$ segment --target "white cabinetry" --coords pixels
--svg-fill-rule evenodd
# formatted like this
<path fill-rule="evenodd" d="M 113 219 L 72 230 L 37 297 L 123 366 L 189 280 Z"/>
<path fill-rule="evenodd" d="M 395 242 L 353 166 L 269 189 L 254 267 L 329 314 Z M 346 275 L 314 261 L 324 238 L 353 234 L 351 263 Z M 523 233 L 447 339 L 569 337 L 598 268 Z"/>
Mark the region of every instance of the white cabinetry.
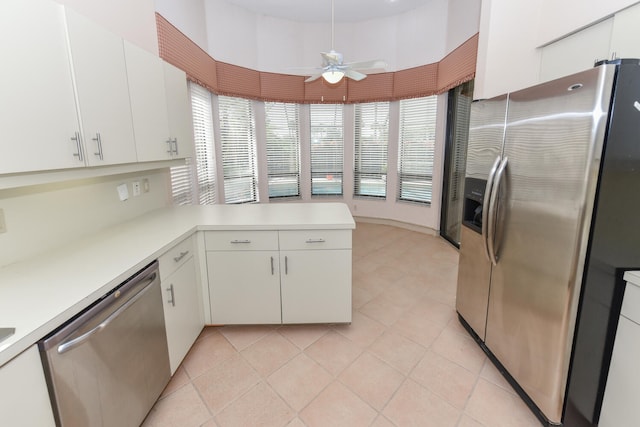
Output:
<path fill-rule="evenodd" d="M 72 139 L 80 130 L 77 117 L 65 27 L 64 10 L 59 4 L 42 0 L 2 0 L 0 4 L 0 48 L 4 65 L 0 71 L 0 127 L 2 134 L 0 141 L 0 174 L 79 167 L 85 165 L 79 155 L 80 146 Z"/>
<path fill-rule="evenodd" d="M 278 237 L 277 231 L 220 231 L 218 232 L 207 232 L 205 236 L 205 244 L 207 251 L 207 264 L 210 292 L 212 324 L 281 324 Z"/>
<path fill-rule="evenodd" d="M 186 73 L 178 68 L 168 63 L 163 62 L 165 85 L 165 89 L 167 100 L 168 115 L 170 135 L 174 142 L 175 151 L 172 158 L 177 158 L 194 157 L 194 140 L 191 110 L 191 103 L 187 83 Z"/>
<path fill-rule="evenodd" d="M 178 159 L 192 156 L 193 136 L 192 132 L 188 91 L 185 73 L 143 49 L 125 41 L 124 45 L 136 147 L 138 161 L 156 161 Z"/>
<path fill-rule="evenodd" d="M 281 287 L 282 309 L 282 323 L 351 323 L 352 304 L 351 281 L 352 274 L 351 239 L 351 230 L 312 230 L 308 231 L 280 231 Z"/>
<path fill-rule="evenodd" d="M 34 345 L 0 368 L 0 417 L 2 425 L 17 427 L 30 427 L 35 426 L 42 427 L 55 426 L 53 415 L 42 365 L 37 346 Z"/>
<path fill-rule="evenodd" d="M 68 32 L 73 70 L 85 151 L 86 165 L 95 166 L 136 162 L 136 153 L 123 43 L 121 38 L 100 27 L 86 18 L 67 8 L 66 13 Z"/>
<path fill-rule="evenodd" d="M 614 55 L 619 58 L 640 58 L 640 45 L 637 40 L 640 40 L 640 28 L 638 24 L 640 21 L 640 4 L 637 4 L 614 14 L 613 22 L 614 20 L 611 36 L 610 56 Z"/>
<path fill-rule="evenodd" d="M 205 239 L 212 322 L 217 324 L 329 323 L 351 323 L 351 230 L 320 230 L 286 231 L 218 231 L 206 232 Z"/>
<path fill-rule="evenodd" d="M 161 59 L 145 50 L 125 41 L 124 46 L 134 128 L 137 157 L 139 161 L 147 161 L 171 159 L 174 151 L 173 142 L 169 136 L 169 129 L 163 67 Z"/>
<path fill-rule="evenodd" d="M 640 392 L 640 371 L 637 364 L 640 360 L 640 272 L 627 272 L 624 277 L 627 282 L 624 299 L 615 340 L 611 363 L 606 385 L 599 425 L 601 427 L 637 427 L 640 414 L 640 410 L 637 406 Z M 630 281 L 637 282 L 636 286 Z"/>
<path fill-rule="evenodd" d="M 173 375 L 204 326 L 202 304 L 196 270 L 194 237 L 190 237 L 175 246 L 159 258 L 161 283 L 163 288 L 164 312 L 171 371 Z"/>

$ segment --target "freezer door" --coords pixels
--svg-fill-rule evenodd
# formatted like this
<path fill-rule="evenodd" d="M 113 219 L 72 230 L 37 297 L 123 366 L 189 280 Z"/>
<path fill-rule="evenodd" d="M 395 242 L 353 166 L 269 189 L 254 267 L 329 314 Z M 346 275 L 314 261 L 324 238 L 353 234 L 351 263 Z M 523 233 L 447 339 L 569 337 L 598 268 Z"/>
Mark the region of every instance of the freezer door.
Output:
<path fill-rule="evenodd" d="M 486 181 L 496 157 L 501 156 L 504 138 L 504 127 L 506 118 L 507 104 L 507 94 L 486 100 L 476 101 L 472 103 L 470 116 L 470 123 L 467 153 L 466 178 L 474 178 Z"/>
<path fill-rule="evenodd" d="M 594 197 L 615 68 L 610 64 L 548 83 L 510 94 L 503 157 L 508 159 L 505 173 L 495 189 L 499 192 L 495 237 L 497 265 L 493 267 L 487 322 L 486 345 L 551 422 L 559 423 L 561 419 L 576 312 Z"/>

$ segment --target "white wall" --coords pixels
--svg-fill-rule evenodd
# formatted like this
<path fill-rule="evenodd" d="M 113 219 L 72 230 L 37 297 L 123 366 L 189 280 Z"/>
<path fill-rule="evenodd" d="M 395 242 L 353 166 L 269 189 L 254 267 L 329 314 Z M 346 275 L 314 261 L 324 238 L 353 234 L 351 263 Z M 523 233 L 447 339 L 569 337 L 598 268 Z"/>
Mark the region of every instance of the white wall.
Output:
<path fill-rule="evenodd" d="M 220 61 L 263 71 L 296 74 L 300 74 L 296 67 L 315 67 L 321 64 L 320 52 L 331 50 L 331 23 L 304 23 L 260 15 L 222 0 L 203 0 L 206 12 L 207 43 L 205 48 L 211 56 Z M 448 53 L 447 41 L 451 38 L 451 43 L 459 42 L 455 47 L 477 32 L 477 16 L 461 18 L 465 14 L 479 13 L 479 0 L 453 0 L 469 6 L 462 12 L 458 7 L 453 27 L 447 28 L 451 8 L 447 0 L 434 0 L 426 5 L 407 13 L 389 17 L 352 23 L 335 23 L 335 49 L 343 54 L 346 62 L 355 62 L 383 58 L 388 64 L 388 71 L 410 68 L 438 61 Z M 165 18 L 174 21 L 167 8 Z"/>
<path fill-rule="evenodd" d="M 542 52 L 543 45 L 568 36 L 575 32 L 609 17 L 624 8 L 638 2 L 634 0 L 613 0 L 605 2 L 600 0 L 545 0 L 537 2 L 526 0 L 483 0 L 481 10 L 479 46 L 474 95 L 476 99 L 492 97 L 506 92 L 521 89 L 538 83 L 555 74 L 546 69 L 541 74 Z M 588 51 L 581 57 L 587 57 L 593 52 L 592 59 L 607 59 L 598 56 L 601 49 L 588 43 L 586 39 L 573 48 Z M 559 64 L 567 70 L 579 71 L 571 67 L 569 56 L 565 56 L 565 64 Z M 637 33 L 634 42 L 637 46 Z"/>
<path fill-rule="evenodd" d="M 4 210 L 7 232 L 0 235 L 0 267 L 77 239 L 99 230 L 169 204 L 169 179 L 167 169 L 138 173 L 31 186 L 5 190 L 0 190 L 0 207 Z M 150 191 L 122 202 L 118 198 L 116 187 L 123 182 L 127 184 L 131 195 L 131 182 L 147 178 L 150 184 Z"/>
<path fill-rule="evenodd" d="M 448 53 L 452 51 L 478 32 L 480 19 L 481 0 L 448 0 L 448 18 L 446 28 L 447 35 L 446 42 L 446 52 Z"/>

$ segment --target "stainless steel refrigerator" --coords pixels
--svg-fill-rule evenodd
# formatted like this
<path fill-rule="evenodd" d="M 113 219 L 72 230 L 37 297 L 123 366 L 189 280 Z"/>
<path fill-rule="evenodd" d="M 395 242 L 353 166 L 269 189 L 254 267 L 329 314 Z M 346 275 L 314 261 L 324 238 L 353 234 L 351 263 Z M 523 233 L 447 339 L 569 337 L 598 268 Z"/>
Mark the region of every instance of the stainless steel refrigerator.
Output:
<path fill-rule="evenodd" d="M 600 63 L 587 71 L 487 100 L 474 101 L 471 112 L 457 296 L 457 310 L 462 323 L 544 424 L 576 427 L 597 426 L 625 283 L 621 278 L 625 270 L 640 269 L 640 62 L 626 59 Z"/>

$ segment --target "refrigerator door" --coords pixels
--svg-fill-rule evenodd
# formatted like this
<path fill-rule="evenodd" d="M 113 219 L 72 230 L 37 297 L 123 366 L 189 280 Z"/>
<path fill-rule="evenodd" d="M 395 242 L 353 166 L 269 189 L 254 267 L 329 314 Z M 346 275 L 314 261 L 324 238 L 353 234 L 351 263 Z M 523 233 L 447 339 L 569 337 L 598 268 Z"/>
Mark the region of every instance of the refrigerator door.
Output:
<path fill-rule="evenodd" d="M 471 108 L 466 170 L 465 178 L 474 178 L 486 181 L 495 159 L 502 154 L 502 150 L 504 139 L 504 127 L 506 118 L 507 104 L 507 94 L 490 99 L 473 102 Z"/>
<path fill-rule="evenodd" d="M 471 216 L 476 209 L 482 209 L 484 200 L 490 195 L 485 194 L 487 182 L 491 182 L 489 175 L 496 158 L 501 155 L 504 138 L 504 124 L 506 119 L 507 95 L 490 99 L 474 102 L 471 107 L 465 187 L 464 216 Z M 491 270 L 491 264 L 486 253 L 485 229 L 479 228 L 477 221 L 475 230 L 463 225 L 461 229 L 460 254 L 456 302 L 456 308 L 459 314 L 482 340 L 484 340 Z M 470 186 L 471 181 L 475 181 L 478 185 Z M 479 227 L 485 227 L 484 223 Z"/>
<path fill-rule="evenodd" d="M 494 240 L 498 264 L 493 267 L 485 343 L 552 424 L 561 422 L 570 353 L 596 185 L 612 88 L 615 66 L 607 65 L 510 94 L 503 158 L 508 158 L 506 170 L 495 187 L 499 194 Z"/>

